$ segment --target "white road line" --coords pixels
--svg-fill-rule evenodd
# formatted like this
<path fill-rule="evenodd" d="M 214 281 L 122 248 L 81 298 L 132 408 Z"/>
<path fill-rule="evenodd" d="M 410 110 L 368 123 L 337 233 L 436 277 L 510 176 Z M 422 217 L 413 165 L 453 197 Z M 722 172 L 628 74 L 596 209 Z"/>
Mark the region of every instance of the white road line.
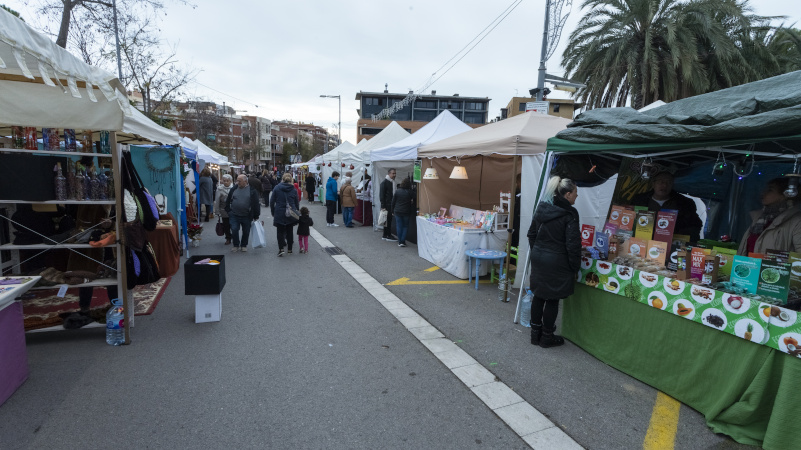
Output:
<path fill-rule="evenodd" d="M 399 298 L 379 283 L 346 255 L 332 255 L 334 259 L 402 324 L 436 357 L 488 407 L 530 446 L 535 449 L 582 449 L 581 446 L 505 384 L 497 380 L 493 374 L 419 315 Z M 312 227 L 310 230 L 311 238 L 323 247 L 335 247 L 332 243 Z"/>

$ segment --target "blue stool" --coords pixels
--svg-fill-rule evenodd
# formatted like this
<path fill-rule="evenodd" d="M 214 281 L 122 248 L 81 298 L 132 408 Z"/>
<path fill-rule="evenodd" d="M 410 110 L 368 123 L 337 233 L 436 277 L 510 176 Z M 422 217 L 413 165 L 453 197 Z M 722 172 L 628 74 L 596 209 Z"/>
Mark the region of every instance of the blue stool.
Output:
<path fill-rule="evenodd" d="M 499 250 L 477 249 L 465 251 L 465 253 L 468 258 L 468 283 L 471 283 L 472 279 L 472 259 L 476 258 L 475 271 L 475 289 L 478 290 L 479 274 L 479 265 L 482 260 L 489 260 L 492 264 L 495 260 L 499 260 L 500 272 L 499 277 L 503 277 L 503 261 L 506 257 L 508 253 Z M 489 270 L 492 271 L 492 266 Z"/>

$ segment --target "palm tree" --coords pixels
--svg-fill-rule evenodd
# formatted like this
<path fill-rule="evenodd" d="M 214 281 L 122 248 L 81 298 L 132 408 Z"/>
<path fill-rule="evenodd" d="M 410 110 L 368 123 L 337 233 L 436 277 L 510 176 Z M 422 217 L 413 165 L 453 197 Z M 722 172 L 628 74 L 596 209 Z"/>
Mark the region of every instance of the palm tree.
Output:
<path fill-rule="evenodd" d="M 753 43 L 755 33 L 769 29 L 769 18 L 751 15 L 746 0 L 585 0 L 581 7 L 591 10 L 578 24 L 563 55 L 563 63 L 568 77 L 588 85 L 577 94 L 590 107 L 625 106 L 630 98 L 632 107 L 637 108 L 657 100 L 670 101 L 762 78 L 761 72 L 748 63 L 750 54 L 743 52 L 742 42 Z M 762 44 L 751 48 L 755 55 L 762 53 Z"/>

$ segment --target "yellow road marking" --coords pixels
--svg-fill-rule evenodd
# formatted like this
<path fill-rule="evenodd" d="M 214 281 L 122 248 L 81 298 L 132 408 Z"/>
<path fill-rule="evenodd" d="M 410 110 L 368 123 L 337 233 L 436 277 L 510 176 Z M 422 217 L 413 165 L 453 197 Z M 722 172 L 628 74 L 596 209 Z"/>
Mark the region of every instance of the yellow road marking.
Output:
<path fill-rule="evenodd" d="M 441 269 L 437 266 L 434 266 L 434 267 L 427 269 L 425 269 L 425 272 L 431 272 Z"/>
<path fill-rule="evenodd" d="M 446 280 L 424 281 L 413 281 L 408 278 L 401 278 L 385 284 L 389 286 L 410 285 L 423 285 L 446 284 L 472 284 L 476 281 L 469 282 L 466 280 Z M 484 284 L 490 283 L 490 280 L 480 280 L 479 283 Z"/>
<path fill-rule="evenodd" d="M 681 403 L 669 396 L 661 392 L 658 392 L 653 409 L 652 415 L 643 445 L 643 450 L 661 450 L 674 448 Z"/>

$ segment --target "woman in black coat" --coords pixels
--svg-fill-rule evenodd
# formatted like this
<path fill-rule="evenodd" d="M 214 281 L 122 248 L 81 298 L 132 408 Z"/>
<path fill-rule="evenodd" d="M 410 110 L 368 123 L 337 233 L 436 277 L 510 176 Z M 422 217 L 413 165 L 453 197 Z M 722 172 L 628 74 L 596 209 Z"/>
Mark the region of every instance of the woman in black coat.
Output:
<path fill-rule="evenodd" d="M 282 177 L 282 182 L 275 187 L 270 198 L 270 206 L 273 217 L 273 224 L 277 230 L 277 237 L 279 249 L 278 257 L 284 256 L 286 246 L 288 254 L 292 254 L 292 248 L 294 243 L 293 230 L 294 225 L 298 222 L 295 218 L 286 216 L 286 211 L 287 205 L 291 205 L 295 210 L 299 210 L 299 201 L 297 191 L 293 184 L 292 174 L 286 173 Z"/>
<path fill-rule="evenodd" d="M 390 210 L 395 219 L 397 233 L 398 237 L 399 247 L 406 247 L 406 237 L 408 232 L 410 220 L 414 212 L 413 204 L 413 200 L 411 192 L 411 184 L 409 178 L 405 178 L 397 189 L 392 199 Z"/>
<path fill-rule="evenodd" d="M 537 207 L 528 234 L 532 272 L 530 279 L 531 290 L 533 294 L 531 317 L 531 343 L 545 348 L 564 344 L 564 338 L 554 334 L 556 328 L 555 324 L 559 307 L 559 300 L 573 294 L 576 274 L 580 268 L 581 244 L 579 217 L 577 210 L 572 206 L 575 202 L 578 194 L 576 184 L 572 180 L 555 176 L 549 180 L 543 193 L 542 200 Z"/>

